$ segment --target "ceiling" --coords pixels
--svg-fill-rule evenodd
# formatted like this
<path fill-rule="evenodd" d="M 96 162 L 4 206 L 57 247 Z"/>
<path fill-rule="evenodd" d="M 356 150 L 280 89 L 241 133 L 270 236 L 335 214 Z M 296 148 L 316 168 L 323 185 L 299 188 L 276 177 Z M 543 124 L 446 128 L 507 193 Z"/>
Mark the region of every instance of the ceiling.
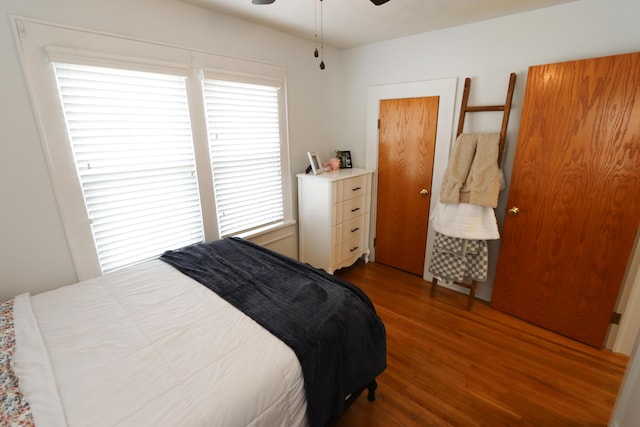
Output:
<path fill-rule="evenodd" d="M 289 0 L 276 0 L 272 5 L 255 5 L 249 0 L 181 0 L 181 1 L 278 30 L 313 41 L 316 34 L 320 37 L 320 4 L 322 5 L 323 37 L 325 45 L 343 49 L 355 47 L 390 39 L 466 24 L 570 2 L 575 0 L 391 0 L 380 6 L 376 6 L 369 0 Z M 316 16 L 319 25 L 316 30 Z"/>

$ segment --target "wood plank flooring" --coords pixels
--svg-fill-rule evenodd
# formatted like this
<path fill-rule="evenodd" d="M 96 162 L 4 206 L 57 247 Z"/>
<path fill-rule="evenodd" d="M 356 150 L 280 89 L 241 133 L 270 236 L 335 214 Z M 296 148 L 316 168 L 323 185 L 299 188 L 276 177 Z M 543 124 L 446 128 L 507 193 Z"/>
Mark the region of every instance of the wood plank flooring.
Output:
<path fill-rule="evenodd" d="M 365 391 L 337 423 L 337 427 L 450 426 L 607 426 L 628 360 L 626 356 L 593 348 L 498 312 L 482 301 L 476 300 L 471 311 L 466 311 L 467 296 L 439 287 L 434 298 L 429 297 L 430 284 L 422 279 L 379 264 L 358 262 L 355 266 L 337 271 L 336 275 L 358 285 L 369 295 L 386 327 L 387 335 L 387 370 L 379 377 L 375 402 L 367 402 Z"/>

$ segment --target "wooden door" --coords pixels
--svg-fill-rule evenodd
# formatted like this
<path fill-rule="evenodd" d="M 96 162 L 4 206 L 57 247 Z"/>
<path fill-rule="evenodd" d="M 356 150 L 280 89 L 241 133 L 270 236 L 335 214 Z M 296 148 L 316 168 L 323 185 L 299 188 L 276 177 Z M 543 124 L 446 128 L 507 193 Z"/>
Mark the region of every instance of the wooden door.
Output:
<path fill-rule="evenodd" d="M 427 233 L 438 111 L 439 97 L 423 97 L 386 100 L 380 102 L 379 144 L 376 231 L 375 247 L 376 261 L 417 275 L 423 276 Z"/>
<path fill-rule="evenodd" d="M 506 216 L 491 304 L 498 309 L 596 347 L 603 345 L 640 222 L 640 53 L 530 67 L 529 71 L 508 203 L 508 208 L 517 207 L 519 211 Z"/>

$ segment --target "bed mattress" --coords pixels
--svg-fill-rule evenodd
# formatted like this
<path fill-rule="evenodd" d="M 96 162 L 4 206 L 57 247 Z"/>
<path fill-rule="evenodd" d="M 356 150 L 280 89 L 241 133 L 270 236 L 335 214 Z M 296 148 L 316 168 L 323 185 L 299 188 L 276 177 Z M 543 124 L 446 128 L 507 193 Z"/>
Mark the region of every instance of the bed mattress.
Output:
<path fill-rule="evenodd" d="M 14 369 L 25 397 L 31 407 L 36 426 L 54 427 L 67 425 L 80 427 L 119 426 L 306 426 L 306 402 L 301 367 L 293 351 L 258 324 L 205 287 L 159 260 L 152 261 L 35 296 L 21 295 L 14 300 L 15 346 Z"/>

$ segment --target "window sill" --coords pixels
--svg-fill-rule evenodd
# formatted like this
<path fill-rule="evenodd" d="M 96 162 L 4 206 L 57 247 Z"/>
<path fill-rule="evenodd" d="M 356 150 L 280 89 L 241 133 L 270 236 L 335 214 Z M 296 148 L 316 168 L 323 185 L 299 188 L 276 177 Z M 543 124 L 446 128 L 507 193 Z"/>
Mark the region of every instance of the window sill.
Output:
<path fill-rule="evenodd" d="M 294 220 L 286 220 L 280 222 L 234 235 L 235 237 L 239 237 L 248 240 L 260 240 L 260 244 L 268 244 L 294 235 L 294 226 L 297 222 Z"/>

